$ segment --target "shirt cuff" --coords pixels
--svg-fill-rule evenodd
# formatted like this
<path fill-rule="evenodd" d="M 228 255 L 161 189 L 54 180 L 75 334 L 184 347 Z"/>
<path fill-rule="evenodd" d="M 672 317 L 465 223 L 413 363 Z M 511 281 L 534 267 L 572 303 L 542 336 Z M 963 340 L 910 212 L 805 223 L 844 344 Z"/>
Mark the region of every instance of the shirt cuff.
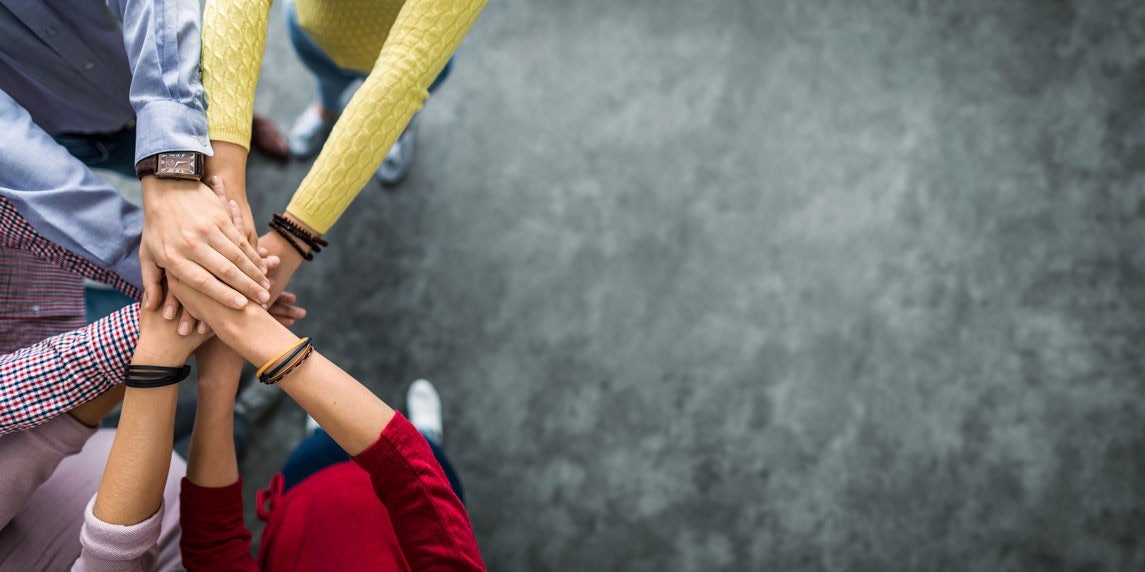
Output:
<path fill-rule="evenodd" d="M 156 546 L 160 534 L 164 507 L 162 503 L 156 513 L 139 523 L 130 525 L 116 525 L 107 523 L 97 518 L 93 512 L 94 505 L 97 495 L 93 495 L 85 510 L 84 524 L 81 531 L 81 543 L 85 551 L 99 559 L 111 561 L 132 561 L 138 559 Z"/>
<path fill-rule="evenodd" d="M 194 151 L 208 156 L 212 155 L 208 134 L 206 115 L 203 111 L 173 101 L 157 100 L 143 106 L 137 115 L 135 164 L 144 158 L 163 152 L 182 151 Z"/>
<path fill-rule="evenodd" d="M 195 484 L 185 477 L 181 480 L 180 505 L 182 509 L 182 517 L 186 519 L 192 517 L 197 519 L 201 518 L 208 523 L 216 522 L 217 517 L 229 517 L 236 514 L 242 514 L 243 509 L 242 488 L 243 483 L 241 477 L 232 484 L 220 487 L 204 487 Z"/>

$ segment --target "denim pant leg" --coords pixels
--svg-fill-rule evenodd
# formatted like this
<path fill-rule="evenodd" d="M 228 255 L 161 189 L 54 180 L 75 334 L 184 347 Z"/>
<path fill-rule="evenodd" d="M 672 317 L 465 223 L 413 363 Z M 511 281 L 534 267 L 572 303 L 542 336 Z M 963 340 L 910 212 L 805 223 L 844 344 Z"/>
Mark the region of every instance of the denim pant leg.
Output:
<path fill-rule="evenodd" d="M 324 430 L 318 429 L 314 434 L 295 449 L 284 465 L 281 471 L 284 478 L 284 492 L 289 490 L 307 477 L 331 465 L 352 459 Z M 438 461 L 458 498 L 464 503 L 464 494 L 459 477 L 443 451 L 432 441 L 427 439 L 435 457 Z"/>
<path fill-rule="evenodd" d="M 71 133 L 57 134 L 52 137 L 73 155 L 90 167 L 110 170 L 132 178 L 136 177 L 134 156 L 135 152 L 136 132 L 133 127 L 123 129 L 115 133 L 103 134 Z"/>
<path fill-rule="evenodd" d="M 293 4 L 288 2 L 284 9 L 288 36 L 299 58 L 315 77 L 317 82 L 318 100 L 325 110 L 341 110 L 341 97 L 353 82 L 364 77 L 362 73 L 342 69 L 314 42 L 298 24 Z"/>
<path fill-rule="evenodd" d="M 295 50 L 303 64 L 315 75 L 318 85 L 318 100 L 325 110 L 336 110 L 341 108 L 341 97 L 354 81 L 365 78 L 367 74 L 341 68 L 314 42 L 298 24 L 296 15 L 292 4 L 288 2 L 285 11 L 288 35 Z M 428 92 L 432 95 L 448 77 L 453 64 L 453 58 L 451 58 L 429 87 Z"/>

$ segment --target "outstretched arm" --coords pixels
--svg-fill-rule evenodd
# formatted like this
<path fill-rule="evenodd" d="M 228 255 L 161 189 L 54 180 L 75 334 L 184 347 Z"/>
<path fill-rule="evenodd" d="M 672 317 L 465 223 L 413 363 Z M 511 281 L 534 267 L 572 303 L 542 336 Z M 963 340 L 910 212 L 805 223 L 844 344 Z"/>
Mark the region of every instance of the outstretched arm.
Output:
<path fill-rule="evenodd" d="M 414 570 L 485 570 L 464 506 L 453 492 L 426 442 L 409 423 L 359 382 L 318 353 L 313 355 L 277 385 L 304 408 L 357 463 L 370 473 L 376 494 L 388 511 L 406 559 Z M 297 343 L 300 339 L 274 320 L 265 310 L 252 306 L 240 311 L 224 308 L 191 291 L 186 291 L 184 302 L 210 325 L 221 339 L 253 363 L 260 365 L 279 356 L 283 350 Z M 172 286 L 183 296 L 182 286 L 176 281 Z"/>

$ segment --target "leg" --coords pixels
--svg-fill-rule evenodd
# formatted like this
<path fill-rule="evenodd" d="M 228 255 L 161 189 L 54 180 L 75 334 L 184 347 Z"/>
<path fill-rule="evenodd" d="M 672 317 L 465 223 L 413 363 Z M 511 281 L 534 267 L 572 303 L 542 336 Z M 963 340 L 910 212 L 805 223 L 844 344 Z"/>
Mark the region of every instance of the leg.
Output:
<path fill-rule="evenodd" d="M 313 41 L 299 25 L 292 4 L 288 3 L 285 10 L 288 36 L 300 60 L 314 75 L 318 85 L 318 101 L 326 112 L 336 114 L 341 109 L 341 97 L 354 81 L 361 78 L 362 74 L 342 69 Z"/>
<path fill-rule="evenodd" d="M 441 448 L 433 441 L 427 437 L 427 441 L 431 448 L 435 457 L 449 481 L 454 492 L 463 503 L 465 502 L 464 492 L 459 476 Z"/>
<path fill-rule="evenodd" d="M 375 176 L 384 186 L 393 186 L 401 182 L 409 172 L 412 166 L 416 142 L 416 135 L 415 126 L 417 117 L 416 113 L 410 120 L 405 129 L 391 148 L 382 163 L 376 171 Z M 430 94 L 434 93 L 447 78 L 451 69 L 453 61 L 452 57 L 427 90 Z"/>
<path fill-rule="evenodd" d="M 284 465 L 281 472 L 284 478 L 284 492 L 288 490 L 309 476 L 331 465 L 350 460 L 350 456 L 334 442 L 324 430 L 318 429 L 314 434 L 295 449 Z"/>

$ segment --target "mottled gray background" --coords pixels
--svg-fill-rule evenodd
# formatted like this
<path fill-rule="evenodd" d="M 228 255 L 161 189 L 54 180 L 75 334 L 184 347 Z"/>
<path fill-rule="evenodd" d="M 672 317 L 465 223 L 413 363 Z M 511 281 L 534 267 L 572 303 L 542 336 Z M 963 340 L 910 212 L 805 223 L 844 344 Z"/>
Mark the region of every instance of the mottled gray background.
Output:
<path fill-rule="evenodd" d="M 1145 337 L 1145 121 L 1145 4 L 1135 1 L 493 0 L 458 55 L 453 75 L 423 113 L 417 162 L 409 181 L 393 192 L 371 183 L 330 234 L 332 247 L 300 272 L 293 285 L 313 314 L 298 329 L 316 337 L 317 347 L 396 405 L 417 376 L 434 380 L 445 399 L 447 448 L 468 486 L 470 516 L 491 571 L 989 570 L 1145 570 L 1145 434 L 1142 342 Z M 286 42 L 277 6 L 257 106 L 286 126 L 310 99 L 311 83 Z M 249 492 L 264 484 L 302 435 L 302 411 L 286 403 L 260 433 L 254 455 L 244 466 Z M 308 167 L 257 161 L 250 168 L 252 201 L 261 220 L 283 207 Z"/>

